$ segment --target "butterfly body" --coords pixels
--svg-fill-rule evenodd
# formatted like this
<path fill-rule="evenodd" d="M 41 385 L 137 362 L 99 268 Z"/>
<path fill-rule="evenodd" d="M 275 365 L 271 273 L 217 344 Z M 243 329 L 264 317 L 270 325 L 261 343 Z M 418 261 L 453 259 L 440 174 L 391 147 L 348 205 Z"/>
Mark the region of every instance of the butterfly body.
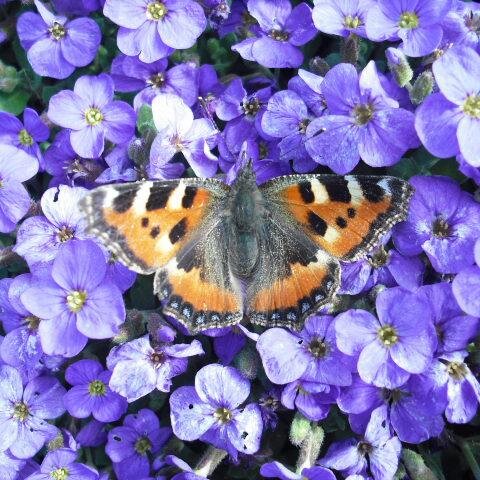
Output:
<path fill-rule="evenodd" d="M 99 187 L 86 196 L 81 203 L 91 233 L 98 236 L 122 262 L 137 272 L 146 274 L 155 272 L 154 289 L 164 304 L 163 309 L 184 324 L 193 333 L 209 328 L 237 324 L 246 315 L 251 322 L 262 325 L 300 328 L 307 316 L 332 300 L 340 283 L 340 261 L 352 261 L 363 257 L 395 223 L 405 218 L 412 190 L 408 183 L 393 177 L 317 175 L 293 175 L 275 178 L 258 187 L 250 164 L 246 164 L 231 187 L 216 179 L 185 179 L 165 181 L 148 181 Z"/>

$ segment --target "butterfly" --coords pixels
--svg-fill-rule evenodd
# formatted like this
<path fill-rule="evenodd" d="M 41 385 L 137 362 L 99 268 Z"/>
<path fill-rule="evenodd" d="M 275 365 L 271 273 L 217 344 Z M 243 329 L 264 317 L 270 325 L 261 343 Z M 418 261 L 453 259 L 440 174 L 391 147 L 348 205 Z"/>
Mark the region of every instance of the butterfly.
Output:
<path fill-rule="evenodd" d="M 163 311 L 173 316 L 194 334 L 209 328 L 236 325 L 247 315 L 250 322 L 268 327 L 279 326 L 300 329 L 306 317 L 331 301 L 339 288 L 340 278 L 340 261 L 349 262 L 363 258 L 394 224 L 405 219 L 412 190 L 407 181 L 386 176 L 290 175 L 273 178 L 258 187 L 251 163 L 245 163 L 233 185 L 228 185 L 219 179 L 186 178 L 175 180 L 143 181 L 102 186 L 93 190 L 81 200 L 80 207 L 85 215 L 88 231 L 99 238 L 114 255 L 129 268 L 141 274 L 154 274 L 154 291 L 163 302 Z"/>

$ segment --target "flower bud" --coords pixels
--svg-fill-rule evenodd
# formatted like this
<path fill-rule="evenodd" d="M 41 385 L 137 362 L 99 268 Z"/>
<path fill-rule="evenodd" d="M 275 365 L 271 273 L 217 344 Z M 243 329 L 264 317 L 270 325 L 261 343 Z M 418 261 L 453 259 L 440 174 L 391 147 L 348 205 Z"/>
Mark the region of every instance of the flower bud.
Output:
<path fill-rule="evenodd" d="M 395 48 L 391 47 L 386 50 L 386 55 L 388 66 L 395 79 L 399 86 L 403 87 L 411 81 L 413 77 L 413 72 L 406 57 L 402 51 Z"/>
<path fill-rule="evenodd" d="M 295 415 L 290 428 L 290 442 L 295 446 L 299 447 L 308 435 L 311 429 L 311 423 L 313 423 L 298 412 Z"/>
<path fill-rule="evenodd" d="M 234 364 L 237 369 L 247 378 L 251 380 L 255 379 L 257 375 L 258 371 L 258 367 L 260 363 L 260 359 L 258 353 L 255 348 L 254 348 L 249 345 L 247 345 L 238 353 L 234 359 Z"/>
<path fill-rule="evenodd" d="M 425 98 L 431 94 L 433 90 L 434 82 L 433 74 L 429 71 L 425 71 L 417 77 L 410 92 L 410 99 L 414 105 L 418 105 L 422 103 L 425 99 Z"/>

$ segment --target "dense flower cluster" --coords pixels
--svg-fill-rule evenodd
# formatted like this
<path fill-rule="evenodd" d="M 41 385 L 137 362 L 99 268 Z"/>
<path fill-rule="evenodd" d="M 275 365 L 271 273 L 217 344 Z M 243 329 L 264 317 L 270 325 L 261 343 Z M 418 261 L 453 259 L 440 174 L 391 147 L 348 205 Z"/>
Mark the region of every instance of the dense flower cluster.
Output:
<path fill-rule="evenodd" d="M 480 4 L 464 0 L 36 0 L 28 2 L 0 0 L 0 47 L 0 480 L 182 480 L 275 478 L 295 480 L 397 480 L 479 478 L 478 441 L 480 282 L 480 149 Z M 332 303 L 308 318 L 300 331 L 244 325 L 209 330 L 194 338 L 172 318 L 162 315 L 159 301 L 153 297 L 151 280 L 131 272 L 87 230 L 77 202 L 91 189 L 102 184 L 140 180 L 222 176 L 231 185 L 247 158 L 251 159 L 258 183 L 291 173 L 363 173 L 404 177 L 415 188 L 407 219 L 391 230 L 365 258 L 342 265 L 341 291 Z"/>

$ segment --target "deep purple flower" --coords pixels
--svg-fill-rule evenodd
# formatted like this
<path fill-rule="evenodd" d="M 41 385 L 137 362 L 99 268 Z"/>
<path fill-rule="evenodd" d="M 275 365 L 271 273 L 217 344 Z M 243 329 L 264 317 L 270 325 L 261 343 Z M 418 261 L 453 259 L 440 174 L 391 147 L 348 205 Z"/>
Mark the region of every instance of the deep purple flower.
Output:
<path fill-rule="evenodd" d="M 335 480 L 335 475 L 328 469 L 321 466 L 314 466 L 310 468 L 303 468 L 300 474 L 294 473 L 278 461 L 271 461 L 273 462 L 264 463 L 260 469 L 260 474 L 265 478 L 277 478 L 281 480 Z"/>
<path fill-rule="evenodd" d="M 117 420 L 125 413 L 128 405 L 126 400 L 121 396 L 110 390 L 108 384 L 112 373 L 104 369 L 98 361 L 85 359 L 70 365 L 65 372 L 65 379 L 72 387 L 65 395 L 64 400 L 64 404 L 68 412 L 73 416 L 77 418 L 86 418 L 91 414 L 96 419 L 105 423 Z"/>
<path fill-rule="evenodd" d="M 184 49 L 192 47 L 207 25 L 205 15 L 202 8 L 196 1 L 174 0 L 151 1 L 147 0 L 106 0 L 104 8 L 104 15 L 121 27 L 118 33 L 117 42 L 121 51 L 127 55 L 138 55 L 141 61 L 149 63 L 168 56 L 172 53 L 172 49 Z"/>
<path fill-rule="evenodd" d="M 442 355 L 435 364 L 433 368 L 433 374 L 438 385 L 442 386 L 447 398 L 447 405 L 445 411 L 445 415 L 448 421 L 452 423 L 467 423 L 475 416 L 480 400 L 480 384 L 465 362 L 467 352 L 463 351 L 460 351 Z"/>
<path fill-rule="evenodd" d="M 395 287 L 381 292 L 376 298 L 376 307 L 378 319 L 365 310 L 350 310 L 341 314 L 336 318 L 335 325 L 338 349 L 349 355 L 358 356 L 357 368 L 360 376 L 364 381 L 380 387 L 395 388 L 405 383 L 411 375 L 424 372 L 430 364 L 436 344 L 436 338 L 430 306 L 424 298 L 399 287 Z"/>
<path fill-rule="evenodd" d="M 130 142 L 115 146 L 104 159 L 108 167 L 95 178 L 95 183 L 105 183 L 128 182 L 137 180 L 139 175 L 129 155 L 129 150 L 132 148 L 136 148 L 139 143 L 141 148 L 144 148 L 143 140 L 134 137 Z"/>
<path fill-rule="evenodd" d="M 480 140 L 478 133 L 480 129 L 480 97 L 479 93 L 480 57 L 474 50 L 464 46 L 457 46 L 448 51 L 434 63 L 432 69 L 440 91 L 429 96 L 420 106 L 417 111 L 415 125 L 419 136 L 425 146 L 432 154 L 441 158 L 447 158 L 455 155 L 460 152 L 468 163 L 475 167 L 480 167 L 480 158 L 479 154 Z"/>
<path fill-rule="evenodd" d="M 41 199 L 41 207 L 44 215 L 28 217 L 21 225 L 17 234 L 17 243 L 14 249 L 16 253 L 24 257 L 30 266 L 40 262 L 51 262 L 63 248 L 72 240 L 83 240 L 89 238 L 85 231 L 85 220 L 78 208 L 78 201 L 89 191 L 80 187 L 70 187 L 61 185 L 46 190 Z"/>
<path fill-rule="evenodd" d="M 359 434 L 363 434 L 370 419 L 371 413 L 377 407 L 385 404 L 388 408 L 388 417 L 391 426 L 401 441 L 409 443 L 421 443 L 429 438 L 439 436 L 445 425 L 442 417 L 446 404 L 445 398 L 438 394 L 438 387 L 434 381 L 422 375 L 413 375 L 407 383 L 398 388 L 392 389 L 380 388 L 363 382 L 359 377 L 355 377 L 352 385 L 344 389 L 337 400 L 339 408 L 349 414 L 349 421 L 353 431 Z"/>
<path fill-rule="evenodd" d="M 190 441 L 199 439 L 227 451 L 233 458 L 237 458 L 238 452 L 252 454 L 258 450 L 263 427 L 260 410 L 257 404 L 252 403 L 240 408 L 241 404 L 245 402 L 250 392 L 250 382 L 235 369 L 215 364 L 204 366 L 196 375 L 194 387 L 185 386 L 179 388 L 172 393 L 170 397 L 171 421 L 174 434 L 180 439 Z"/>
<path fill-rule="evenodd" d="M 478 328 L 478 318 L 464 314 L 456 301 L 452 291 L 452 284 L 444 282 L 435 284 L 423 286 L 418 291 L 418 295 L 423 295 L 430 305 L 433 316 L 433 320 L 437 336 L 437 345 L 436 354 L 444 354 L 466 349 L 468 342 L 476 335 Z"/>
<path fill-rule="evenodd" d="M 444 15 L 449 11 L 451 2 L 450 0 L 406 0 L 379 0 L 369 9 L 366 19 L 366 32 L 369 39 L 376 41 L 392 40 L 390 41 L 402 40 L 402 48 L 406 55 L 413 57 L 419 57 L 427 55 L 435 50 L 441 41 L 443 32 L 441 26 Z"/>
<path fill-rule="evenodd" d="M 476 264 L 463 270 L 454 278 L 452 286 L 453 292 L 458 303 L 464 312 L 475 317 L 480 317 L 480 239 L 475 243 L 474 252 Z"/>
<path fill-rule="evenodd" d="M 232 50 L 237 51 L 244 59 L 258 62 L 261 65 L 271 68 L 298 68 L 303 61 L 303 55 L 299 47 L 309 41 L 315 36 L 316 32 L 312 19 L 312 10 L 306 3 L 301 3 L 293 8 L 289 0 L 248 0 L 248 13 L 257 20 L 260 28 L 255 30 L 255 36 L 251 36 L 245 40 L 233 46 Z"/>
<path fill-rule="evenodd" d="M 369 165 L 377 167 L 394 165 L 407 150 L 418 146 L 419 142 L 414 129 L 414 117 L 413 113 L 401 108 L 396 100 L 390 98 L 382 86 L 374 61 L 370 61 L 359 76 L 355 68 L 349 64 L 340 64 L 331 69 L 326 75 L 321 86 L 328 109 L 328 115 L 316 119 L 308 125 L 306 148 L 314 160 L 321 164 L 329 166 L 335 173 L 344 174 L 352 170 L 361 158 Z"/>
<path fill-rule="evenodd" d="M 104 5 L 105 0 L 53 0 L 53 4 L 58 12 L 69 14 L 87 14 L 99 9 Z"/>
<path fill-rule="evenodd" d="M 148 394 L 155 389 L 165 392 L 169 392 L 172 384 L 172 378 L 186 371 L 188 364 L 188 357 L 204 353 L 199 340 L 194 340 L 189 344 L 173 344 L 176 332 L 165 325 L 159 333 L 157 341 L 152 345 L 147 335 L 113 348 L 107 358 L 107 366 L 113 372 L 109 383 L 112 390 L 127 398 L 131 402 Z"/>
<path fill-rule="evenodd" d="M 66 17 L 52 14 L 39 0 L 35 0 L 35 4 L 39 13 L 27 12 L 20 16 L 17 23 L 17 30 L 22 46 L 27 52 L 27 57 L 34 71 L 39 75 L 62 79 L 66 78 L 72 74 L 76 67 L 82 67 L 87 65 L 94 59 L 99 47 L 101 39 L 101 32 L 96 22 L 90 18 L 79 18 L 68 21 Z"/>
<path fill-rule="evenodd" d="M 150 105 L 154 97 L 162 93 L 169 93 L 177 95 L 182 98 L 187 105 L 191 107 L 198 101 L 197 70 L 193 64 L 185 63 L 174 66 L 167 70 L 168 60 L 163 59 L 147 64 L 135 57 L 128 57 L 124 55 L 120 55 L 112 61 L 111 74 L 114 81 L 116 90 L 122 92 L 139 92 L 134 99 L 134 107 L 137 111 L 143 104 Z"/>
<path fill-rule="evenodd" d="M 295 172 L 302 173 L 308 172 L 314 169 L 316 165 L 307 152 L 305 148 L 306 130 L 313 117 L 308 112 L 307 106 L 299 95 L 293 91 L 285 90 L 276 93 L 269 99 L 266 111 L 262 118 L 262 128 L 264 132 L 273 137 L 281 139 L 279 145 L 281 154 L 280 159 L 286 161 L 293 160 L 293 168 Z"/>
<path fill-rule="evenodd" d="M 36 157 L 42 163 L 42 155 L 37 142 L 43 142 L 47 140 L 50 134 L 49 129 L 45 123 L 41 119 L 36 111 L 30 108 L 25 108 L 23 115 L 23 123 L 12 114 L 5 112 L 0 112 L 0 125 L 2 125 L 2 129 L 0 133 L 0 143 L 8 144 L 24 150 L 29 154 Z"/>
<path fill-rule="evenodd" d="M 215 126 L 205 118 L 195 120 L 191 110 L 180 97 L 172 94 L 160 94 L 153 99 L 152 107 L 153 117 L 158 133 L 152 145 L 150 153 L 150 171 L 160 169 L 171 160 L 176 153 L 181 152 L 188 162 L 197 176 L 202 177 L 211 177 L 217 172 L 217 159 L 210 151 L 207 140 L 217 133 Z"/>
<path fill-rule="evenodd" d="M 98 473 L 94 469 L 86 465 L 77 462 L 77 452 L 65 448 L 61 448 L 47 453 L 41 464 L 39 471 L 27 477 L 27 480 L 49 480 L 53 479 L 63 480 L 68 478 L 68 480 L 98 480 Z"/>
<path fill-rule="evenodd" d="M 341 389 L 336 386 L 332 386 L 315 382 L 300 380 L 296 380 L 286 385 L 281 394 L 281 403 L 287 408 L 293 410 L 297 410 L 305 417 L 313 421 L 319 421 L 327 417 L 329 413 L 331 405 L 335 404 Z"/>
<path fill-rule="evenodd" d="M 401 444 L 398 438 L 391 435 L 388 417 L 388 410 L 386 406 L 381 406 L 373 410 L 364 435 L 361 439 L 353 438 L 334 443 L 329 448 L 325 456 L 319 460 L 319 463 L 327 467 L 340 471 L 344 474 L 365 474 L 368 467 L 374 479 L 392 480 L 397 470 L 401 448 Z"/>
<path fill-rule="evenodd" d="M 113 80 L 107 74 L 101 74 L 97 76 L 82 76 L 75 82 L 74 90 L 63 90 L 52 97 L 49 103 L 48 116 L 53 122 L 65 128 L 71 129 L 70 138 L 72 147 L 77 154 L 85 158 L 98 158 L 104 150 L 105 139 L 120 144 L 128 141 L 133 137 L 136 117 L 133 108 L 125 102 L 113 100 L 114 90 Z"/>
<path fill-rule="evenodd" d="M 0 145 L 0 232 L 6 233 L 15 229 L 17 223 L 28 211 L 31 205 L 30 197 L 22 182 L 27 181 L 37 173 L 39 165 L 38 160 L 22 150 L 9 145 Z"/>
<path fill-rule="evenodd" d="M 315 2 L 312 15 L 315 26 L 319 31 L 329 34 L 347 37 L 352 34 L 366 38 L 365 23 L 367 14 L 373 3 L 372 0 L 324 0 L 321 2 Z"/>
<path fill-rule="evenodd" d="M 411 201 L 408 218 L 394 229 L 393 238 L 395 245 L 400 252 L 406 255 L 416 255 L 422 252 L 426 253 L 435 270 L 440 273 L 458 273 L 461 269 L 473 265 L 473 246 L 476 240 L 480 235 L 480 205 L 466 192 L 461 190 L 458 184 L 448 177 L 432 176 L 415 176 L 409 180 L 415 191 Z"/>
<path fill-rule="evenodd" d="M 53 177 L 49 183 L 50 187 L 62 185 L 89 186 L 93 185 L 93 181 L 100 173 L 103 167 L 99 161 L 80 157 L 73 149 L 70 142 L 70 130 L 63 129 L 56 135 L 54 140 L 45 152 L 43 158 L 43 164 L 45 171 Z"/>
<path fill-rule="evenodd" d="M 0 477 L 4 480 L 17 480 L 26 478 L 27 475 L 21 476 L 20 473 L 26 465 L 26 460 L 16 458 L 7 450 L 5 451 L 0 451 Z"/>
<path fill-rule="evenodd" d="M 79 431 L 76 438 L 77 443 L 82 447 L 96 447 L 101 446 L 105 444 L 107 440 L 107 428 L 108 424 L 93 419 L 85 424 Z"/>
<path fill-rule="evenodd" d="M 248 95 L 240 78 L 233 80 L 228 86 L 219 98 L 216 107 L 216 114 L 220 119 L 228 122 L 224 129 L 223 133 L 227 148 L 232 151 L 239 151 L 245 140 L 249 139 L 253 140 L 260 134 L 267 140 L 271 138 L 263 132 L 261 125 L 262 118 L 266 110 L 266 105 L 271 95 L 271 87 L 266 87 Z"/>
<path fill-rule="evenodd" d="M 273 383 L 284 384 L 300 379 L 311 382 L 315 382 L 328 385 L 346 386 L 351 384 L 351 359 L 336 347 L 334 318 L 330 316 L 323 316 L 311 316 L 306 320 L 303 330 L 297 334 L 281 328 L 272 328 L 265 331 L 259 338 L 257 342 L 257 350 L 259 351 L 266 374 Z"/>
<path fill-rule="evenodd" d="M 114 469 L 119 480 L 129 480 L 139 478 L 148 477 L 150 470 L 150 463 L 148 455 L 158 453 L 162 447 L 167 441 L 171 435 L 171 429 L 167 427 L 161 427 L 157 416 L 150 409 L 140 409 L 138 413 L 127 415 L 124 420 L 123 426 L 113 428 L 108 435 L 108 440 L 105 450 L 108 455 L 114 464 Z"/>
<path fill-rule="evenodd" d="M 181 470 L 181 473 L 178 473 L 171 477 L 171 480 L 209 480 L 204 476 L 200 475 L 195 472 L 185 461 L 174 455 L 166 455 L 165 458 L 165 463 L 174 467 L 177 469 Z"/>
<path fill-rule="evenodd" d="M 118 333 L 118 327 L 125 319 L 125 308 L 121 292 L 114 283 L 105 279 L 106 263 L 104 252 L 92 240 L 70 242 L 61 249 L 53 263 L 50 278 L 42 278 L 20 296 L 27 309 L 41 319 L 39 330 L 43 350 L 47 353 L 71 357 L 80 352 L 86 344 L 88 338 L 104 339 L 112 337 Z"/>
<path fill-rule="evenodd" d="M 327 106 L 322 92 L 321 85 L 323 82 L 323 77 L 307 71 L 308 70 L 298 69 L 298 75 L 291 78 L 288 83 L 288 89 L 298 94 L 315 116 L 320 116 L 325 113 Z"/>
<path fill-rule="evenodd" d="M 59 417 L 65 410 L 63 406 L 63 398 L 65 391 L 56 378 L 47 376 L 36 377 L 23 387 L 20 374 L 12 367 L 4 365 L 0 367 L 0 423 L 2 434 L 0 438 L 0 450 L 10 449 L 10 451 L 15 457 L 25 459 L 32 457 L 41 449 L 45 442 L 54 438 L 58 432 L 57 428 L 45 420 Z"/>
<path fill-rule="evenodd" d="M 467 46 L 479 51 L 480 43 L 479 35 L 480 17 L 480 5 L 477 3 L 458 0 L 454 0 L 452 6 L 447 14 L 444 18 L 442 24 L 444 35 L 443 34 L 442 44 L 451 44 L 455 45 L 460 44 Z"/>

